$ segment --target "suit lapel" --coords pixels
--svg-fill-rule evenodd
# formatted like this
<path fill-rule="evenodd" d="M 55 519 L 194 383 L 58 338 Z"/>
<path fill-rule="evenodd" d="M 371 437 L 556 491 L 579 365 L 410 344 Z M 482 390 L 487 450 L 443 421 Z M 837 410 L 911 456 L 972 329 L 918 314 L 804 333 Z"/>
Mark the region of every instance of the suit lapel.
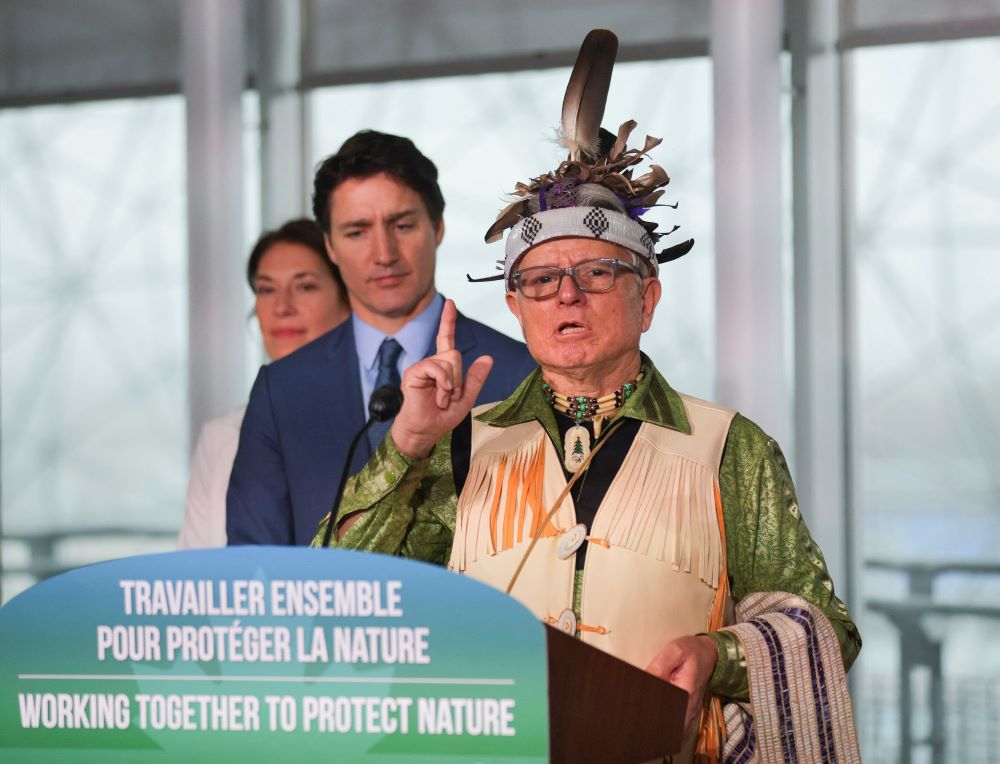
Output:
<path fill-rule="evenodd" d="M 360 373 L 352 322 L 347 320 L 331 340 L 324 354 L 324 361 L 316 371 L 318 378 L 315 387 L 320 393 L 320 416 L 323 430 L 327 435 L 323 440 L 331 445 L 331 465 L 341 465 L 346 457 L 351 441 L 356 433 L 365 423 L 365 406 L 360 385 Z M 355 457 L 352 473 L 365 463 L 370 455 L 366 442 L 362 442 Z M 339 468 L 334 470 L 334 485 L 339 479 Z"/>
<path fill-rule="evenodd" d="M 478 356 L 476 352 L 476 343 L 470 319 L 466 318 L 463 314 L 459 313 L 456 320 L 455 339 L 456 349 L 461 353 L 463 360 L 463 373 Z M 430 352 L 432 355 L 436 348 L 433 344 Z"/>

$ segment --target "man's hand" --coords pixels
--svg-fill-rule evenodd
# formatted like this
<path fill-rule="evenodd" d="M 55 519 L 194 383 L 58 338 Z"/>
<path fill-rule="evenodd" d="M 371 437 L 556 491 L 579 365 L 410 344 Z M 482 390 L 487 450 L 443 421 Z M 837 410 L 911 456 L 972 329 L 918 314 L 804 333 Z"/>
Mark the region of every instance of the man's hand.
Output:
<path fill-rule="evenodd" d="M 689 696 L 685 720 L 685 729 L 690 729 L 698 720 L 708 682 L 714 672 L 718 657 L 717 647 L 714 641 L 706 636 L 683 636 L 670 641 L 646 667 L 646 671 L 667 681 L 687 691 Z"/>
<path fill-rule="evenodd" d="M 428 455 L 439 438 L 454 429 L 470 411 L 485 382 L 493 364 L 492 357 L 485 356 L 478 357 L 470 367 L 463 383 L 462 355 L 455 349 L 455 328 L 458 310 L 450 298 L 445 303 L 442 313 L 436 343 L 436 354 L 409 367 L 403 375 L 402 388 L 404 403 L 391 428 L 393 443 L 400 452 L 411 459 L 422 459 Z"/>

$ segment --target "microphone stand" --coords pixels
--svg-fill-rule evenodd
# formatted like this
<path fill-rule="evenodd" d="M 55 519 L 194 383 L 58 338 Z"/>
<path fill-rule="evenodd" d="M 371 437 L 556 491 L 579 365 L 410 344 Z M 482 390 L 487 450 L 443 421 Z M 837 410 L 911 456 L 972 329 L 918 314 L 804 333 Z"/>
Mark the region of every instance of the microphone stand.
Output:
<path fill-rule="evenodd" d="M 337 515 L 358 444 L 374 422 L 383 422 L 393 418 L 398 414 L 403 402 L 403 396 L 399 386 L 390 384 L 381 386 L 373 392 L 368 407 L 369 419 L 353 438 L 346 457 L 324 537 L 322 546 L 325 548 L 329 546 Z"/>

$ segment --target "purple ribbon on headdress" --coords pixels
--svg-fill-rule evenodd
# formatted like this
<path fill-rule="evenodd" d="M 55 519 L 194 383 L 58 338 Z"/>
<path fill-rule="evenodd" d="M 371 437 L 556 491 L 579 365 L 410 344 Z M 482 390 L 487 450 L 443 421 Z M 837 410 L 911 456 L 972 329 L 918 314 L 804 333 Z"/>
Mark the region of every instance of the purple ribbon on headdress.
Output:
<path fill-rule="evenodd" d="M 644 207 L 635 203 L 635 200 L 628 199 L 617 193 L 616 192 L 616 197 L 621 201 L 629 218 L 633 220 L 637 220 L 649 210 L 649 207 Z"/>
<path fill-rule="evenodd" d="M 558 209 L 576 206 L 573 191 L 577 181 L 571 179 L 557 179 L 548 186 L 539 189 L 539 206 L 541 213 L 550 209 Z"/>
<path fill-rule="evenodd" d="M 646 206 L 642 206 L 634 200 L 627 199 L 616 193 L 617 198 L 622 202 L 626 210 L 627 215 L 633 220 L 637 220 L 649 211 L 652 207 Z M 655 205 L 657 206 L 670 207 L 677 210 L 677 203 L 669 204 L 665 204 Z"/>

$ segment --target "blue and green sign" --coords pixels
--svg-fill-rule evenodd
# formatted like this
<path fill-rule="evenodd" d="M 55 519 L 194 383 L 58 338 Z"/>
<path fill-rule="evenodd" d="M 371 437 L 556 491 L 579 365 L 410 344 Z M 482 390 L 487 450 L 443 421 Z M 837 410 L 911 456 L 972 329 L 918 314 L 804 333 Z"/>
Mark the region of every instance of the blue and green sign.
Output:
<path fill-rule="evenodd" d="M 524 607 L 495 590 L 432 566 L 387 557 L 340 551 L 262 547 L 247 547 L 134 557 L 86 567 L 36 585 L 0 608 L 0 760 L 24 762 L 207 761 L 214 753 L 228 760 L 257 761 L 302 760 L 442 762 L 545 761 L 548 757 L 548 711 L 544 628 Z"/>

